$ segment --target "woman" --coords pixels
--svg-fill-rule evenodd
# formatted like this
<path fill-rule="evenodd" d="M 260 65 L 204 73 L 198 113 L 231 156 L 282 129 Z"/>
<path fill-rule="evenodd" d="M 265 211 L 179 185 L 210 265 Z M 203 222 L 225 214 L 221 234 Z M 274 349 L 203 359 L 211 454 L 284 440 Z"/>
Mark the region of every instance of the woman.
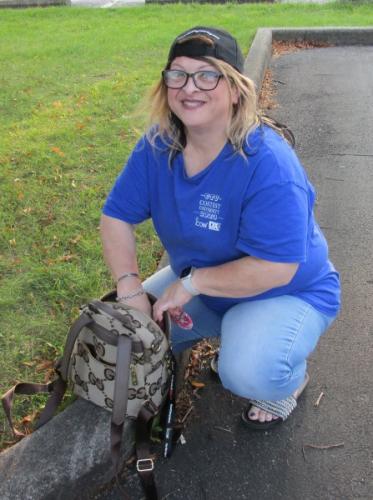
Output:
<path fill-rule="evenodd" d="M 153 125 L 135 148 L 106 201 L 101 224 L 105 258 L 117 283 L 118 299 L 151 314 L 159 322 L 163 311 L 168 310 L 175 321 L 172 333 L 174 351 L 178 352 L 205 337 L 221 336 L 218 370 L 223 386 L 250 401 L 242 415 L 244 422 L 253 429 L 267 429 L 287 418 L 308 381 L 306 361 L 319 339 L 338 313 L 340 292 L 338 275 L 328 258 L 327 244 L 313 216 L 315 193 L 293 150 L 274 123 L 258 116 L 253 82 L 243 75 L 243 57 L 235 39 L 227 32 L 215 28 L 195 27 L 178 36 L 171 47 L 166 68 L 151 95 L 151 120 Z M 150 217 L 170 259 L 170 265 L 141 284 L 138 274 L 133 226 Z M 159 297 L 152 311 L 144 289 Z"/>

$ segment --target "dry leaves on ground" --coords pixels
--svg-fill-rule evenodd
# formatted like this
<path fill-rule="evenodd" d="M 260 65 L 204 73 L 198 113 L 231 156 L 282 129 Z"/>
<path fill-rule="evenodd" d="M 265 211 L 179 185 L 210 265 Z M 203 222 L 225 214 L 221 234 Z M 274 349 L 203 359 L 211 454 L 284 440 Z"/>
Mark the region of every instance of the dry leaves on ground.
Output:
<path fill-rule="evenodd" d="M 196 397 L 199 397 L 198 392 L 205 387 L 205 383 L 198 380 L 201 375 L 201 371 L 208 365 L 212 357 L 214 357 L 218 349 L 217 347 L 207 340 L 203 340 L 192 349 L 188 365 L 185 372 L 184 385 L 177 397 L 176 408 L 176 425 L 181 428 L 193 411 L 193 403 Z"/>

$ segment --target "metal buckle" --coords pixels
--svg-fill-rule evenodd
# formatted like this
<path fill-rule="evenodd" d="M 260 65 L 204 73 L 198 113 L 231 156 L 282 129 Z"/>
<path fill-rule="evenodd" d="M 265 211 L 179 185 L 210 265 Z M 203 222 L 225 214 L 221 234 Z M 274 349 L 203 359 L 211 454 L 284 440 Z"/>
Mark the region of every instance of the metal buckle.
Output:
<path fill-rule="evenodd" d="M 154 463 L 153 459 L 149 458 L 147 459 L 141 459 L 137 460 L 136 467 L 138 472 L 149 472 L 154 470 Z"/>

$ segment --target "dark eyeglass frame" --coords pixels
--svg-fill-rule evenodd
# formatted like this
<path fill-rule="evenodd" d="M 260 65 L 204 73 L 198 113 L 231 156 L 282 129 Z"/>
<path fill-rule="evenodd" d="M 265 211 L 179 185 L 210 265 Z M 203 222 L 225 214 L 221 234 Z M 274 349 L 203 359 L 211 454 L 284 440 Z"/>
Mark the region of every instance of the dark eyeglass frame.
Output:
<path fill-rule="evenodd" d="M 215 90 L 224 74 L 217 71 L 211 70 L 200 70 L 193 73 L 189 73 L 182 70 L 170 69 L 168 70 L 163 70 L 162 75 L 163 81 L 167 88 L 176 89 L 181 89 L 186 86 L 190 78 L 192 78 L 194 84 L 197 89 L 205 91 Z M 203 88 L 199 85 L 197 83 L 195 76 L 201 73 L 209 73 L 213 74 L 217 76 L 216 85 L 211 88 Z M 185 77 L 185 81 L 182 85 L 178 86 L 170 86 L 167 82 L 167 73 L 174 72 L 183 73 Z"/>

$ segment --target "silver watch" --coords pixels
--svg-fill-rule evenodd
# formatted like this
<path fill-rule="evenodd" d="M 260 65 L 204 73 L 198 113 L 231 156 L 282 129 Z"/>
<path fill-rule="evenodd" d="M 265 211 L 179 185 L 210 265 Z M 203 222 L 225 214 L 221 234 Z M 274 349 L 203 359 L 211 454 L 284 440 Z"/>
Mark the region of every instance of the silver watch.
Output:
<path fill-rule="evenodd" d="M 184 287 L 188 292 L 194 296 L 198 295 L 201 293 L 193 286 L 192 281 L 193 273 L 195 269 L 194 267 L 187 267 L 181 272 L 180 277 L 181 282 Z"/>

